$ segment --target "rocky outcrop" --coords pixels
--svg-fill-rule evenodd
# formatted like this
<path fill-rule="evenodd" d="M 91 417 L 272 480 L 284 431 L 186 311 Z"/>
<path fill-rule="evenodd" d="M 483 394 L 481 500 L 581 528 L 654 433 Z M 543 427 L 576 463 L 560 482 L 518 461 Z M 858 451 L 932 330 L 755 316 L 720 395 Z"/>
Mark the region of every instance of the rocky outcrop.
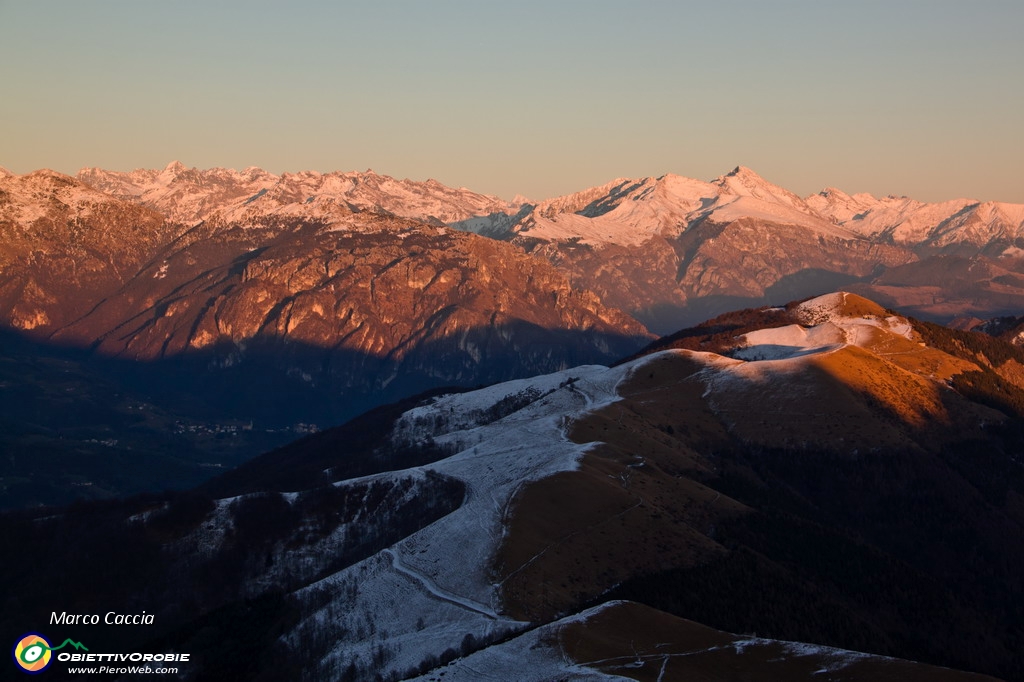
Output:
<path fill-rule="evenodd" d="M 152 254 L 180 230 L 150 209 L 122 201 L 83 185 L 70 177 L 50 171 L 38 171 L 23 176 L 8 175 L 0 179 L 0 324 L 19 330 L 44 333 L 68 324 L 133 276 Z"/>

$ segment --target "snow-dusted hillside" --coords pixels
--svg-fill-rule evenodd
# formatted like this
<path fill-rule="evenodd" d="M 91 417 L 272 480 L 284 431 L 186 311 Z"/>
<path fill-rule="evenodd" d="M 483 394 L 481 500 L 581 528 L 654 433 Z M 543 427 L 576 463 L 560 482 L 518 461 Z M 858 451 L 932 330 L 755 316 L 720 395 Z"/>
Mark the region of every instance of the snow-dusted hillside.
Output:
<path fill-rule="evenodd" d="M 743 346 L 732 355 L 745 360 L 760 359 L 780 359 L 836 350 L 848 344 L 866 347 L 878 332 L 895 335 L 908 340 L 913 340 L 913 330 L 906 318 L 886 313 L 873 306 L 863 306 L 863 300 L 846 292 L 836 292 L 805 301 L 796 308 L 795 316 L 803 323 L 748 332 L 741 337 Z M 858 314 L 851 314 L 850 299 L 857 299 L 861 306 Z"/>
<path fill-rule="evenodd" d="M 395 424 L 391 438 L 397 443 L 432 443 L 454 454 L 433 464 L 380 475 L 374 478 L 422 478 L 424 473 L 454 479 L 465 485 L 465 499 L 456 510 L 370 558 L 303 588 L 298 595 L 314 608 L 287 639 L 290 644 L 329 640 L 318 675 L 331 676 L 374 662 L 371 669 L 385 676 L 430 667 L 445 650 L 465 653 L 536 624 L 509 617 L 495 558 L 510 529 L 513 499 L 526 487 L 565 472 L 577 472 L 584 457 L 602 443 L 575 442 L 567 436 L 575 424 L 623 399 L 623 387 L 675 363 L 689 363 L 692 380 L 704 386 L 702 402 L 741 437 L 748 430 L 736 412 L 736 396 L 752 397 L 767 384 L 774 386 L 772 411 L 799 408 L 809 397 L 820 405 L 832 389 L 814 379 L 818 359 L 848 347 L 877 351 L 891 336 L 919 348 L 907 320 L 889 314 L 860 298 L 838 292 L 803 303 L 794 312 L 801 324 L 747 333 L 733 359 L 710 353 L 671 350 L 645 356 L 614 368 L 586 366 L 535 378 L 498 384 L 485 389 L 441 397 L 405 413 Z M 526 658 L 540 666 L 521 679 L 543 679 L 554 671 L 580 671 L 549 653 L 538 652 Z M 522 647 L 512 644 L 479 655 L 489 668 L 503 665 Z M 454 671 L 474 670 L 472 657 Z M 540 632 L 518 641 L 537 643 Z M 532 561 L 546 561 L 544 549 Z M 795 399 L 785 393 L 800 386 Z M 891 371 L 912 373 L 894 366 Z"/>
<path fill-rule="evenodd" d="M 520 682 L 631 680 L 684 680 L 719 679 L 723 670 L 738 679 L 753 679 L 780 682 L 805 679 L 858 680 L 909 680 L 982 681 L 983 677 L 896 659 L 826 646 L 725 633 L 630 602 L 612 601 L 553 622 L 414 679 L 418 682 L 475 682 L 482 679 L 514 679 Z"/>
<path fill-rule="evenodd" d="M 285 640 L 291 647 L 321 641 L 317 676 L 349 674 L 410 675 L 462 655 L 467 657 L 417 679 L 479 679 L 478 675 L 514 675 L 514 679 L 611 679 L 635 669 L 676 670 L 686 651 L 698 657 L 726 650 L 741 665 L 821 670 L 850 670 L 871 679 L 863 667 L 909 664 L 834 649 L 731 636 L 701 649 L 696 633 L 649 614 L 640 621 L 662 623 L 648 636 L 661 643 L 642 653 L 588 657 L 578 642 L 628 636 L 634 606 L 614 604 L 573 615 L 573 609 L 541 620 L 523 618 L 523 599 L 543 599 L 543 583 L 559 580 L 559 562 L 573 561 L 572 546 L 589 553 L 599 580 L 592 586 L 580 581 L 577 568 L 560 576 L 582 594 L 570 605 L 614 587 L 628 562 L 618 563 L 632 531 L 616 536 L 616 526 L 646 528 L 653 542 L 679 542 L 659 529 L 663 515 L 679 515 L 673 526 L 702 529 L 751 512 L 724 494 L 665 475 L 675 467 L 712 467 L 701 452 L 693 464 L 663 452 L 664 424 L 653 438 L 637 419 L 638 410 L 660 416 L 683 413 L 686 429 L 724 429 L 743 442 L 773 447 L 815 447 L 849 457 L 872 446 L 909 447 L 913 437 L 871 411 L 904 409 L 910 424 L 917 415 L 944 409 L 934 398 L 950 375 L 978 367 L 928 348 L 907 320 L 857 296 L 838 291 L 788 308 L 792 324 L 753 330 L 737 337 L 730 357 L 708 352 L 667 349 L 611 368 L 588 366 L 440 398 L 404 413 L 392 427 L 394 443 L 432 443 L 452 454 L 430 465 L 378 475 L 376 479 L 437 476 L 458 481 L 466 488 L 462 506 L 373 556 L 297 591 L 309 611 Z M 525 538 L 538 549 L 518 567 L 499 564 L 497 557 Z M 1000 421 L 999 414 L 972 407 L 952 416 L 934 415 L 936 419 Z M 538 494 L 561 499 L 550 507 L 566 514 L 564 521 L 533 513 Z M 702 533 L 690 551 L 707 561 L 724 550 Z M 577 487 L 608 486 L 605 502 L 578 491 Z M 509 587 L 523 576 L 538 594 Z M 632 438 L 619 435 L 625 415 L 629 429 L 640 429 Z M 694 426 L 709 418 L 721 427 Z M 647 550 L 638 546 L 632 555 L 642 558 Z"/>
<path fill-rule="evenodd" d="M 455 511 L 377 555 L 305 588 L 299 595 L 311 600 L 326 595 L 351 595 L 342 606 L 333 599 L 306 618 L 290 638 L 296 644 L 322 630 L 340 633 L 323 659 L 321 674 L 329 676 L 345 670 L 357 657 L 364 664 L 372 660 L 375 650 L 382 647 L 388 652 L 388 662 L 376 672 L 406 672 L 449 648 L 458 651 L 463 641 L 487 642 L 528 626 L 503 614 L 500 585 L 495 583 L 492 564 L 503 535 L 512 497 L 523 486 L 561 471 L 574 470 L 589 446 L 569 441 L 564 431 L 578 416 L 616 400 L 616 385 L 643 364 L 643 360 L 616 368 L 586 366 L 532 379 L 499 384 L 479 391 L 443 397 L 405 414 L 396 425 L 393 438 L 402 442 L 431 441 L 456 453 L 428 467 L 432 472 L 464 482 L 467 491 L 462 505 Z M 358 626 L 371 613 L 376 633 L 367 633 Z M 409 473 L 396 472 L 387 476 L 405 476 Z"/>

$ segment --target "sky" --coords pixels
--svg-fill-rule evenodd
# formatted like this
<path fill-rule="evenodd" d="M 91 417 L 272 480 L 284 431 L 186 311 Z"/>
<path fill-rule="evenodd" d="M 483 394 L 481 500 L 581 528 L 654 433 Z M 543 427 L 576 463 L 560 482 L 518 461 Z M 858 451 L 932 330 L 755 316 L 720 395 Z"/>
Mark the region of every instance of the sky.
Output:
<path fill-rule="evenodd" d="M 510 199 L 517 193 L 537 201 L 625 177 L 658 176 L 668 172 L 708 181 L 741 164 L 805 197 L 826 187 L 935 201 L 962 197 L 1024 203 L 1024 1 L 901 0 L 844 2 L 525 0 L 322 2 L 304 1 L 0 0 L 0 165 L 18 174 L 45 167 L 70 174 L 87 165 L 116 170 L 162 167 L 174 159 L 197 168 L 260 166 L 272 172 L 366 170 L 417 180 L 433 179 Z"/>

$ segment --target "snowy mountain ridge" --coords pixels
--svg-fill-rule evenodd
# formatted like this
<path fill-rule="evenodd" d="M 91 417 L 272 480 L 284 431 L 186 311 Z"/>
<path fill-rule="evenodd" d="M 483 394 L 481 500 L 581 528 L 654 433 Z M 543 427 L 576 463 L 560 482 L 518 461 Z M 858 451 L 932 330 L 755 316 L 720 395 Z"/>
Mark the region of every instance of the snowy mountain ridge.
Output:
<path fill-rule="evenodd" d="M 201 170 L 173 161 L 164 168 L 119 172 L 83 167 L 76 178 L 116 197 L 134 200 L 165 214 L 171 220 L 191 225 L 216 215 L 229 222 L 251 218 L 255 215 L 281 215 L 337 219 L 346 212 L 370 210 L 455 227 L 491 236 L 522 234 L 536 239 L 577 240 L 584 243 L 636 245 L 659 235 L 678 235 L 699 219 L 723 223 L 747 218 L 771 223 L 797 225 L 819 234 L 845 239 L 865 239 L 913 247 L 941 248 L 963 242 L 982 247 L 997 239 L 1013 241 L 1022 235 L 1024 205 L 961 199 L 928 204 L 905 197 L 878 198 L 866 193 L 851 195 L 832 187 L 805 198 L 766 180 L 743 165 L 707 183 L 670 173 L 659 177 L 622 178 L 575 193 L 530 204 L 520 196 L 510 202 L 463 188 L 453 189 L 435 181 L 400 180 L 373 172 L 307 171 L 275 175 L 256 167 L 239 170 L 220 168 Z"/>
<path fill-rule="evenodd" d="M 602 302 L 635 317 L 655 333 L 669 333 L 740 305 L 763 305 L 846 287 L 928 319 L 944 322 L 957 315 L 984 317 L 1012 314 L 1024 299 L 1024 205 L 962 199 L 930 204 L 905 198 L 852 195 L 831 188 L 804 199 L 741 166 L 709 182 L 669 174 L 656 178 L 624 179 L 534 204 L 510 202 L 432 181 L 399 180 L 375 173 L 305 172 L 274 175 L 258 168 L 197 170 L 175 162 L 162 169 L 119 173 L 85 168 L 77 177 L 98 189 L 155 211 L 180 228 L 202 224 L 202 231 L 240 228 L 254 244 L 272 238 L 278 226 L 315 223 L 344 234 L 390 229 L 388 221 L 371 221 L 366 217 L 399 217 L 510 242 L 533 257 L 545 259 L 568 278 L 573 287 L 594 292 Z M 42 195 L 16 219 L 24 227 L 47 212 Z M 19 176 L 3 176 L 3 185 L 17 185 Z"/>
<path fill-rule="evenodd" d="M 1024 222 L 1024 206 L 997 202 L 980 202 L 970 199 L 957 199 L 929 204 L 906 197 L 891 196 L 879 198 L 863 193 L 850 196 L 840 190 L 829 188 L 806 200 L 811 209 L 866 238 L 914 246 L 923 245 L 941 247 L 964 242 L 983 247 L 995 239 L 1001 238 L 1013 243 L 1020 235 L 1020 227 Z"/>
<path fill-rule="evenodd" d="M 852 239 L 855 235 L 818 216 L 796 195 L 765 180 L 748 168 L 739 167 L 709 183 L 673 174 L 652 178 L 631 179 L 621 178 L 601 186 L 538 203 L 534 210 L 511 232 L 532 238 L 558 241 L 570 239 L 589 244 L 615 244 L 636 246 L 658 236 L 676 237 L 700 219 L 721 222 L 750 218 L 771 222 L 796 225 L 828 235 Z"/>
<path fill-rule="evenodd" d="M 539 203 L 530 221 L 520 230 L 535 238 L 559 240 L 574 239 L 593 244 L 639 244 L 654 236 L 677 234 L 696 221 L 706 219 L 721 223 L 749 218 L 772 223 L 798 225 L 824 235 L 847 239 L 861 238 L 914 247 L 942 247 L 964 241 L 982 247 L 995 238 L 1015 239 L 1021 236 L 1024 223 L 1024 205 L 959 199 L 936 203 L 926 203 L 906 198 L 888 197 L 880 199 L 865 193 L 851 196 L 832 187 L 805 198 L 769 182 L 750 169 L 742 166 L 710 182 L 703 182 L 671 174 L 655 178 L 629 179 L 621 178 L 607 185 Z M 582 222 L 569 214 L 590 219 Z"/>
<path fill-rule="evenodd" d="M 419 182 L 397 179 L 368 170 L 364 172 L 330 172 L 306 171 L 276 175 L 253 166 L 242 170 L 215 168 L 206 170 L 190 169 L 176 160 L 161 170 L 138 169 L 127 173 L 85 167 L 76 175 L 79 180 L 121 198 L 134 200 L 162 212 L 174 221 L 192 225 L 217 215 L 225 221 L 239 221 L 257 215 L 278 215 L 332 219 L 352 212 L 372 211 L 439 224 L 447 223 L 493 212 L 514 212 L 518 207 L 506 201 L 467 190 L 450 188 L 434 180 Z"/>

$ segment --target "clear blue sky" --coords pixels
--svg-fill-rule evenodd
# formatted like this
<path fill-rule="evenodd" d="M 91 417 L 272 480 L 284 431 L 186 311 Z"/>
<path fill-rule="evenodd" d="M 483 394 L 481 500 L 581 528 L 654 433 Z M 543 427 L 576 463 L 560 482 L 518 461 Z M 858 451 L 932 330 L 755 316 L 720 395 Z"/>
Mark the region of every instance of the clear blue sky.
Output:
<path fill-rule="evenodd" d="M 626 176 L 658 175 L 669 172 L 708 180 L 742 164 L 803 195 L 828 187 L 937 200 L 962 196 L 1024 203 L 1024 1 L 949 0 L 828 2 L 537 1 L 273 2 L 118 0 L 0 0 L 0 164 L 18 173 L 44 167 L 71 173 L 86 165 L 120 170 L 163 166 L 174 158 L 198 168 L 261 166 L 271 171 L 372 169 L 398 177 L 429 178 L 510 198 L 518 192 L 538 200 Z"/>

